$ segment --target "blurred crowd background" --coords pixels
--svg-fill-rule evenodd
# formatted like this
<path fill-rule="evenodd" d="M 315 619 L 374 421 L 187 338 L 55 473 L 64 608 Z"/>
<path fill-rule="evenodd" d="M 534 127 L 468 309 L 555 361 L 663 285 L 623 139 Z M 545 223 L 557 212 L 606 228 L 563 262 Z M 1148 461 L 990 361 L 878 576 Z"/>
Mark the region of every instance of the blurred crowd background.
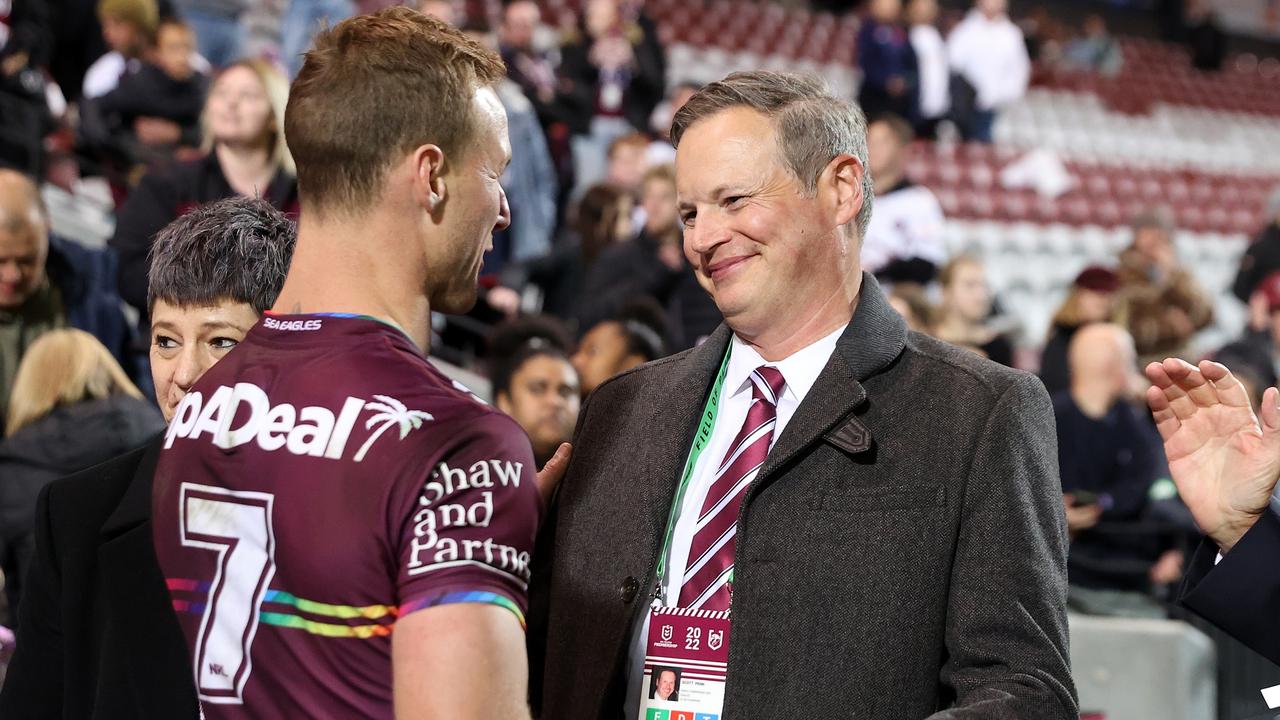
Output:
<path fill-rule="evenodd" d="M 951 1 L 850 0 L 423 0 L 416 6 L 499 50 L 509 69 L 498 91 L 509 115 L 513 161 L 503 180 L 514 218 L 485 259 L 480 301 L 468 316 L 433 317 L 433 357 L 526 427 L 540 461 L 571 435 L 583 397 L 613 374 L 696 345 L 721 322 L 683 254 L 669 126 L 673 114 L 699 87 L 739 68 L 816 73 L 867 113 L 875 207 L 861 259 L 913 328 L 1041 376 L 1054 401 L 1069 533 L 1073 652 L 1083 709 L 1104 718 L 1271 718 L 1256 690 L 1280 682 L 1280 670 L 1177 610 L 1172 601 L 1196 531 L 1170 482 L 1161 445 L 1142 401 L 1141 363 L 1172 355 L 1225 361 L 1259 398 L 1280 367 L 1280 0 Z M 282 124 L 290 79 L 318 28 L 393 3 L 388 0 L 0 0 L 0 176 L 0 561 L 11 576 L 30 547 L 35 492 L 50 479 L 85 468 L 142 442 L 159 427 L 148 370 L 147 265 L 156 231 L 196 205 L 235 195 L 261 196 L 296 218 L 297 190 Z"/>

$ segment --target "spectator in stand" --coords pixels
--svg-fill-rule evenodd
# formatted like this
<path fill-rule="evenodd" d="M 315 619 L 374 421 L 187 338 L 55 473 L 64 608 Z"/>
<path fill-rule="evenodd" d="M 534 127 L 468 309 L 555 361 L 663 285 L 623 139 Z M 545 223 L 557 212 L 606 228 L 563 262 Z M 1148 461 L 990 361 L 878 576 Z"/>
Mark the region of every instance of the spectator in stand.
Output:
<path fill-rule="evenodd" d="M 0 124 L 3 140 L 0 144 L 0 164 L 43 177 L 45 166 L 44 137 L 54 129 L 54 113 L 47 92 L 47 82 L 44 71 L 51 54 L 52 38 L 49 25 L 50 15 L 46 0 L 10 0 L 0 4 Z"/>
<path fill-rule="evenodd" d="M 250 60 L 237 63 L 224 70 L 214 82 L 204 112 L 204 158 L 179 164 L 166 171 L 146 174 L 120 210 L 115 233 L 109 242 L 120 257 L 119 280 L 122 298 L 140 312 L 143 326 L 147 324 L 147 260 L 154 235 L 164 226 L 196 205 L 232 196 L 261 197 L 287 213 L 297 215 L 298 205 L 294 165 L 284 139 L 283 120 L 288 88 L 284 75 L 264 61 Z"/>
<path fill-rule="evenodd" d="M 557 55 L 549 49 L 538 48 L 535 43 L 538 28 L 541 24 L 541 11 L 534 0 L 513 0 L 504 7 L 499 33 L 499 51 L 508 69 L 508 78 L 518 84 L 535 109 L 539 120 L 544 128 L 567 119 L 558 96 Z"/>
<path fill-rule="evenodd" d="M 1085 18 L 1083 27 L 1085 35 L 1074 40 L 1067 46 L 1063 59 L 1065 65 L 1070 68 L 1095 71 L 1107 75 L 1116 75 L 1123 66 L 1123 54 L 1117 41 L 1109 34 L 1105 21 L 1101 15 L 1094 13 Z"/>
<path fill-rule="evenodd" d="M 192 28 L 181 21 L 170 18 L 161 22 L 157 31 L 155 48 L 148 53 L 150 57 L 131 72 L 126 72 L 115 89 L 97 99 L 87 99 L 81 103 L 82 135 L 118 167 L 131 168 L 170 161 L 181 147 L 194 151 L 201 143 L 200 117 L 208 94 L 209 78 L 195 71 L 191 61 L 195 40 Z"/>
<path fill-rule="evenodd" d="M 633 209 L 631 217 L 633 227 L 639 227 L 645 224 L 645 210 L 641 202 L 644 179 L 649 168 L 648 157 L 648 150 L 651 143 L 648 137 L 641 133 L 636 132 L 627 134 L 613 141 L 608 150 L 605 182 L 626 193 L 633 201 Z"/>
<path fill-rule="evenodd" d="M 1228 344 L 1215 353 L 1214 360 L 1230 368 L 1232 372 L 1246 387 L 1255 408 L 1260 404 L 1263 391 L 1269 387 L 1276 386 L 1278 381 L 1277 370 L 1280 366 L 1280 270 L 1269 273 L 1256 287 L 1249 301 L 1248 322 L 1242 337 Z"/>
<path fill-rule="evenodd" d="M 688 269 L 682 246 L 682 234 L 676 207 L 675 173 L 673 165 L 653 167 L 645 173 L 642 183 L 642 204 L 646 220 L 635 238 L 606 248 L 585 278 L 583 296 L 590 301 L 583 306 L 580 318 L 584 330 L 619 312 L 627 303 L 642 297 L 652 298 L 663 304 L 668 303 L 679 278 Z"/>
<path fill-rule="evenodd" d="M 1270 196 L 1265 207 L 1263 217 L 1266 225 L 1246 251 L 1241 259 L 1239 269 L 1232 287 L 1233 294 L 1243 302 L 1249 302 L 1260 281 L 1272 273 L 1280 269 L 1280 187 L 1277 187 Z"/>
<path fill-rule="evenodd" d="M 0 36 L 0 74 L 7 78 L 15 77 L 19 71 L 29 68 L 41 69 L 49 62 L 52 48 L 51 23 L 49 8 L 40 0 L 8 0 L 0 9 L 0 24 L 5 30 Z"/>
<path fill-rule="evenodd" d="M 637 198 L 640 194 L 642 182 L 648 169 L 647 152 L 650 142 L 647 136 L 638 132 L 631 132 L 616 139 L 608 146 L 605 181 Z"/>
<path fill-rule="evenodd" d="M 80 330 L 64 328 L 45 333 L 29 347 L 18 369 L 8 405 L 6 422 L 7 434 L 0 446 L 0 562 L 3 570 L 11 617 L 17 617 L 22 589 L 35 549 L 34 525 L 37 496 L 50 481 L 94 466 L 137 447 L 162 430 L 165 422 L 154 406 L 147 402 L 106 348 L 93 336 Z"/>
<path fill-rule="evenodd" d="M 505 77 L 494 89 L 507 112 L 509 136 L 512 144 L 512 159 L 503 175 L 502 182 L 512 214 L 511 225 L 503 232 L 507 235 L 509 248 L 505 260 L 521 262 L 545 255 L 550 251 L 557 222 L 558 179 L 545 136 L 539 124 L 534 107 L 516 83 Z"/>
<path fill-rule="evenodd" d="M 1103 322 L 1115 322 L 1117 318 L 1117 294 L 1120 288 L 1120 277 L 1110 269 L 1096 265 L 1087 267 L 1077 275 L 1064 301 L 1053 316 L 1048 336 L 1041 356 L 1039 376 L 1050 394 L 1066 390 L 1070 387 L 1070 366 L 1068 360 L 1068 348 L 1076 332 L 1085 325 Z"/>
<path fill-rule="evenodd" d="M 1068 563 L 1071 605 L 1077 610 L 1097 614 L 1164 617 L 1164 611 L 1149 595 L 1154 586 L 1171 584 L 1180 578 L 1183 557 L 1160 533 L 1143 529 L 1152 487 L 1165 470 L 1163 448 L 1152 424 L 1130 401 L 1141 385 L 1132 338 L 1117 324 L 1096 323 L 1078 331 L 1070 344 L 1071 388 L 1053 395 L 1058 441 L 1059 466 L 1071 544 Z"/>
<path fill-rule="evenodd" d="M 572 439 L 580 407 L 580 393 L 578 373 L 568 359 L 566 333 L 559 321 L 548 317 L 530 317 L 497 326 L 490 338 L 490 377 L 496 407 L 517 421 L 529 436 L 537 464 L 540 468 L 553 456 L 560 445 Z"/>
<path fill-rule="evenodd" d="M 199 53 L 216 68 L 224 68 L 241 59 L 246 35 L 241 19 L 248 6 L 248 0 L 175 0 L 176 8 L 184 19 L 195 28 Z"/>
<path fill-rule="evenodd" d="M 947 55 L 946 43 L 936 25 L 939 13 L 937 0 L 909 0 L 906 11 L 911 46 L 916 58 L 918 78 L 918 92 L 916 100 L 916 114 L 912 117 L 917 134 L 922 137 L 932 139 L 936 137 L 937 125 L 950 111 L 950 70 Z"/>
<path fill-rule="evenodd" d="M 635 6 L 623 8 L 618 0 L 588 0 L 579 29 L 563 48 L 560 69 L 562 93 L 572 134 L 572 149 L 577 189 L 589 187 L 605 177 L 604 152 L 614 140 L 631 132 L 646 131 L 651 114 L 665 91 L 665 60 L 654 24 Z"/>
<path fill-rule="evenodd" d="M 857 61 L 863 75 L 859 90 L 858 101 L 866 116 L 873 119 L 885 113 L 890 113 L 902 117 L 913 117 L 916 109 L 917 75 L 916 59 L 907 31 L 902 22 L 902 0 L 870 0 L 868 14 L 864 19 L 857 38 Z"/>
<path fill-rule="evenodd" d="M 115 258 L 109 251 L 89 249 L 51 235 L 48 216 L 35 183 L 26 176 L 11 170 L 0 169 L 0 419 L 7 413 L 7 404 L 20 360 L 40 335 L 57 328 L 74 327 L 90 333 L 109 349 L 118 361 L 126 360 L 131 340 L 129 328 L 115 290 Z"/>
<path fill-rule="evenodd" d="M 661 308 L 649 298 L 642 298 L 631 303 L 613 318 L 599 322 L 584 335 L 571 359 L 581 381 L 581 392 L 584 399 L 599 385 L 615 375 L 666 355 L 666 349 L 661 336 L 665 319 Z"/>
<path fill-rule="evenodd" d="M 1220 71 L 1227 52 L 1227 36 L 1218 23 L 1212 3 L 1208 0 L 1187 0 L 1185 8 L 1186 38 L 1192 57 L 1192 66 L 1203 71 Z"/>
<path fill-rule="evenodd" d="M 1023 35 L 1025 45 L 1029 59 L 1033 62 L 1048 67 L 1053 67 L 1060 63 L 1063 55 L 1067 32 L 1064 25 L 1050 8 L 1044 5 L 1037 5 L 1030 13 L 1019 20 L 1017 24 Z"/>
<path fill-rule="evenodd" d="M 1173 224 L 1167 212 L 1155 210 L 1141 213 L 1132 223 L 1133 242 L 1120 256 L 1121 301 L 1120 310 L 1135 341 L 1139 357 L 1145 362 L 1182 354 L 1194 334 L 1208 326 L 1213 320 L 1213 301 L 1200 287 L 1191 274 L 1179 262 L 1172 240 Z"/>
<path fill-rule="evenodd" d="M 963 104 L 953 91 L 953 103 L 963 111 L 957 115 L 957 120 L 966 138 L 986 142 L 992 142 L 992 131 L 997 111 L 1020 100 L 1026 92 L 1030 76 L 1030 63 L 1022 32 L 1009 18 L 1006 12 L 1007 0 L 976 0 L 974 7 L 948 37 L 948 54 L 952 71 L 969 86 Z"/>
<path fill-rule="evenodd" d="M 528 309 L 532 306 L 540 311 L 568 321 L 573 331 L 580 331 L 578 320 L 585 308 L 595 301 L 583 294 L 585 279 L 601 255 L 608 247 L 630 239 L 632 202 L 630 196 L 609 185 L 602 184 L 589 189 L 578 203 L 566 237 L 559 241 L 549 255 L 526 262 L 508 265 L 502 274 L 501 285 L 515 291 L 523 297 L 530 291 L 541 299 L 527 304 L 522 298 L 521 305 Z"/>
<path fill-rule="evenodd" d="M 86 98 L 95 98 L 104 95 L 114 89 L 127 70 L 137 67 L 147 49 L 151 46 L 159 21 L 159 11 L 155 0 L 99 0 L 97 11 L 104 39 L 109 51 L 90 66 L 84 76 L 82 95 Z"/>
<path fill-rule="evenodd" d="M 906 175 L 907 154 L 914 135 L 911 125 L 898 115 L 884 115 L 869 124 L 868 135 L 870 168 L 875 188 L 875 209 L 863 240 L 861 252 L 862 266 L 882 281 L 890 284 L 903 281 L 926 285 L 934 280 L 939 266 L 946 262 L 947 252 L 943 235 L 945 220 L 940 203 L 929 188 L 913 183 Z"/>
<path fill-rule="evenodd" d="M 326 23 L 331 26 L 353 15 L 357 11 L 350 0 L 290 0 L 281 22 L 281 53 L 290 78 L 295 77 L 302 66 L 304 53 L 309 49 L 313 36 Z M 444 20 L 453 25 L 453 17 Z"/>
<path fill-rule="evenodd" d="M 1009 339 L 992 327 L 991 319 L 993 300 L 982 263 L 973 256 L 958 256 L 949 261 L 942 269 L 939 275 L 942 297 L 932 335 L 944 341 L 973 350 L 998 363 L 1013 367 L 1013 346 Z"/>

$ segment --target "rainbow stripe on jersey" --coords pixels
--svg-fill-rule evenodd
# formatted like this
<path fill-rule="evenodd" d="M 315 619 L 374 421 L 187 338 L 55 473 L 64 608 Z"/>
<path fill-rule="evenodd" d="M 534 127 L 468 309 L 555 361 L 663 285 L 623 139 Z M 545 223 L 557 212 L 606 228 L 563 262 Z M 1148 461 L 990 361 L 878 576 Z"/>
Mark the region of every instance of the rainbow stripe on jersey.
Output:
<path fill-rule="evenodd" d="M 259 621 L 265 624 L 301 630 L 324 637 L 365 639 L 390 635 L 396 618 L 425 608 L 458 603 L 486 603 L 506 608 L 515 614 L 522 628 L 526 627 L 525 617 L 518 606 L 508 597 L 488 591 L 458 591 L 419 598 L 400 606 L 384 605 L 353 606 L 318 602 L 298 597 L 284 590 L 268 590 L 264 596 L 263 606 L 259 611 Z M 210 583 L 188 579 L 167 579 L 166 583 L 171 593 L 191 593 L 200 596 L 200 601 L 173 597 L 172 604 L 176 612 L 204 615 Z"/>

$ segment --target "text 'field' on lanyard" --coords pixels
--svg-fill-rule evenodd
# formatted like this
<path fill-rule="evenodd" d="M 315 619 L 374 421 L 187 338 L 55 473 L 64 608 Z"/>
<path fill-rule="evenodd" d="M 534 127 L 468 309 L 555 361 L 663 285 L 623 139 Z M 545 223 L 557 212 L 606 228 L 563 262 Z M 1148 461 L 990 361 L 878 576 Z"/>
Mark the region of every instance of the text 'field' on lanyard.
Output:
<path fill-rule="evenodd" d="M 657 585 L 653 597 L 655 606 L 665 604 L 668 559 L 679 514 L 695 468 L 701 454 L 710 441 L 718 413 L 720 399 L 732 349 L 732 343 L 730 343 L 716 377 L 701 414 L 698 427 L 670 510 L 662 547 L 657 564 Z M 734 577 L 732 568 L 728 579 L 731 583 Z"/>

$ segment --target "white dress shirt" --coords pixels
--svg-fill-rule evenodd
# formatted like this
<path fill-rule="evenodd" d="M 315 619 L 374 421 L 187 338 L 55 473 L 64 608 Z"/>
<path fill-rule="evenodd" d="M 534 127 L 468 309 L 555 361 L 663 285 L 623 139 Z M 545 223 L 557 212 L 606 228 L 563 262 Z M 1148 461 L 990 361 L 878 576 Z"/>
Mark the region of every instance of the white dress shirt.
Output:
<path fill-rule="evenodd" d="M 687 490 L 679 511 L 666 564 L 665 603 L 673 606 L 678 598 L 699 513 L 715 477 L 717 468 L 745 421 L 753 397 L 751 373 L 762 365 L 771 365 L 780 371 L 785 381 L 785 387 L 776 406 L 776 421 L 771 445 L 777 441 L 791 418 L 827 364 L 846 325 L 778 362 L 770 363 L 764 360 L 754 348 L 734 336 L 730 346 L 730 355 L 718 410 L 710 439 L 694 467 Z M 633 635 L 629 666 L 625 717 L 630 720 L 638 716 L 642 686 L 644 661 L 649 627 L 647 608 L 643 620 Z M 640 601 L 649 603 L 647 593 Z"/>

